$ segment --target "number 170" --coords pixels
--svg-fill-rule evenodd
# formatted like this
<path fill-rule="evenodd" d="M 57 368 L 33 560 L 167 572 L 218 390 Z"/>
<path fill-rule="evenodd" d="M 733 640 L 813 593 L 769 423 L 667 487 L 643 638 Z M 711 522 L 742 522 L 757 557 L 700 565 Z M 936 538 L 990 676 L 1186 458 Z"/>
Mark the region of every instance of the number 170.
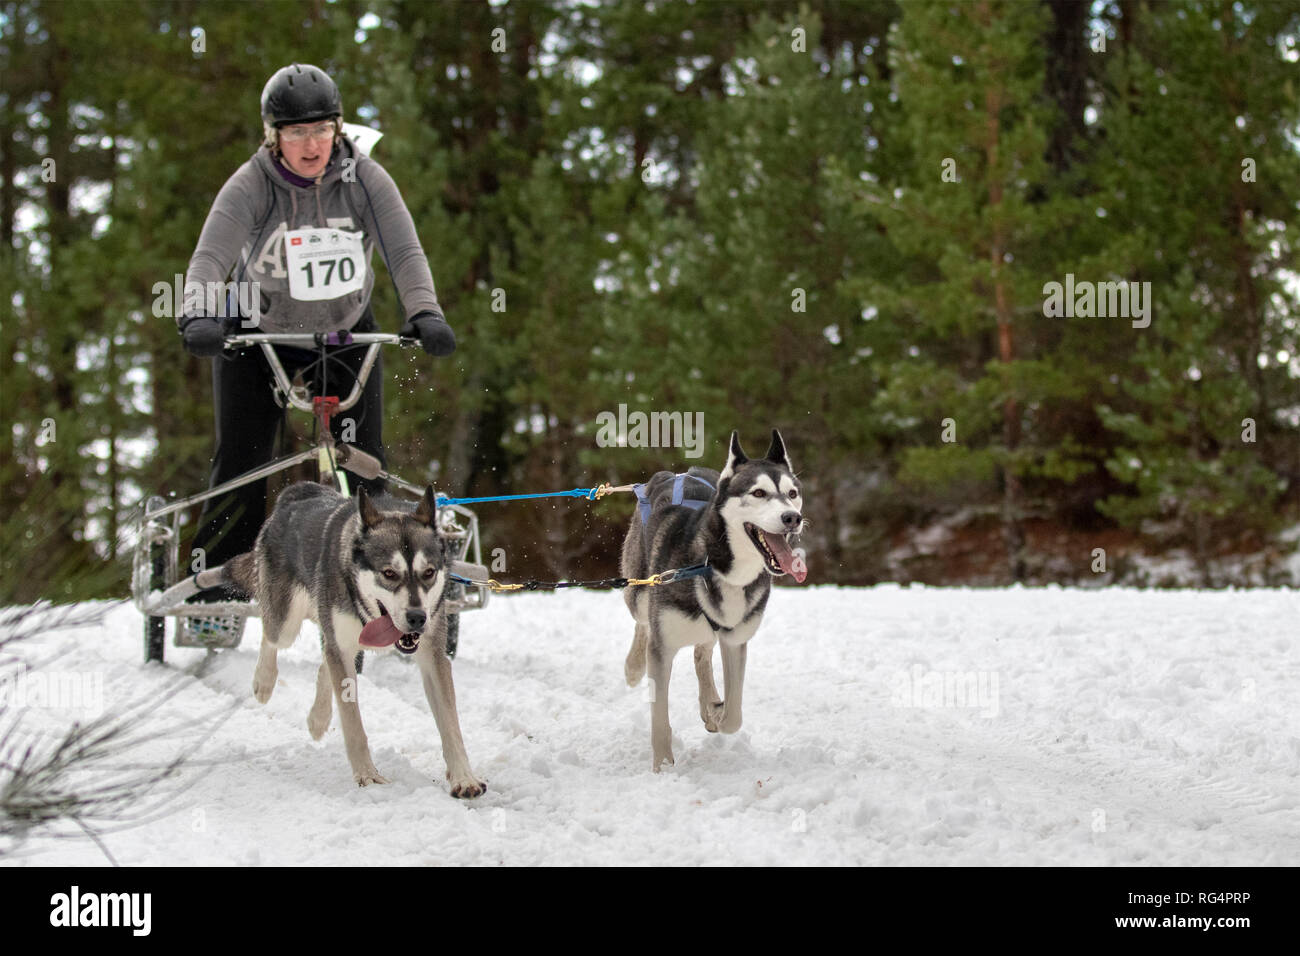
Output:
<path fill-rule="evenodd" d="M 355 264 L 351 258 L 345 257 L 338 259 L 324 259 L 306 263 L 301 268 L 306 272 L 308 288 L 315 288 L 313 265 L 320 265 L 324 271 L 322 285 L 330 285 L 337 265 L 337 276 L 340 282 L 349 282 L 355 275 Z"/>

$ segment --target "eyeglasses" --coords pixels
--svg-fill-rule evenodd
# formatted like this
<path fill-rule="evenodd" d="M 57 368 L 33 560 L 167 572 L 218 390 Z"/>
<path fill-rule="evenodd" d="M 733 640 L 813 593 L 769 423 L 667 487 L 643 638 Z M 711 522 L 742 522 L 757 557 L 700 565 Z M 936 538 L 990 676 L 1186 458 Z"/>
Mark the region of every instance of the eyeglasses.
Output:
<path fill-rule="evenodd" d="M 316 139 L 333 138 L 336 131 L 336 124 L 332 121 L 309 126 L 297 126 L 281 127 L 279 132 L 282 139 L 289 142 L 300 142 L 309 139 Z"/>

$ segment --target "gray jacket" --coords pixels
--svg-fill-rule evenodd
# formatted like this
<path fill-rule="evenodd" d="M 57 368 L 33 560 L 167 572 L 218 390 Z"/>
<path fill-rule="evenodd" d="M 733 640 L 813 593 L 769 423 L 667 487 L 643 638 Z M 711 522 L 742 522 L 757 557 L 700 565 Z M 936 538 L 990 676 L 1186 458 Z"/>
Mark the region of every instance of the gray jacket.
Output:
<path fill-rule="evenodd" d="M 318 183 L 306 187 L 294 186 L 277 172 L 273 155 L 264 145 L 230 177 L 218 194 L 207 217 L 185 278 L 186 314 L 235 314 L 225 310 L 228 281 L 242 298 L 242 316 L 249 316 L 251 283 L 257 282 L 260 302 L 259 325 L 245 330 L 261 332 L 330 332 L 350 329 L 360 318 L 369 302 L 375 278 L 370 265 L 377 237 L 399 292 L 405 319 L 420 312 L 439 309 L 433 279 L 411 217 L 391 176 L 376 162 L 361 154 L 352 141 L 343 135 L 329 167 Z M 367 266 L 364 288 L 332 300 L 302 301 L 290 298 L 284 246 L 285 231 L 306 227 L 334 227 L 363 232 L 363 250 Z M 198 300 L 207 305 L 201 311 L 190 306 Z"/>

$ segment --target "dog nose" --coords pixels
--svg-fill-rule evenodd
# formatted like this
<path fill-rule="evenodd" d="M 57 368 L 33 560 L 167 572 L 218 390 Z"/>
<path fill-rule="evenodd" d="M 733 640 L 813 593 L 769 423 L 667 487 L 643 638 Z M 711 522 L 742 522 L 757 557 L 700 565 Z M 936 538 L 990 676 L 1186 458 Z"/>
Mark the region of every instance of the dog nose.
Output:
<path fill-rule="evenodd" d="M 427 613 L 422 609 L 407 609 L 405 612 L 406 623 L 408 632 L 415 632 L 422 631 L 427 620 Z"/>
<path fill-rule="evenodd" d="M 802 518 L 800 513 L 795 511 L 787 511 L 782 514 L 782 521 L 787 533 L 793 533 L 798 530 L 802 522 Z"/>

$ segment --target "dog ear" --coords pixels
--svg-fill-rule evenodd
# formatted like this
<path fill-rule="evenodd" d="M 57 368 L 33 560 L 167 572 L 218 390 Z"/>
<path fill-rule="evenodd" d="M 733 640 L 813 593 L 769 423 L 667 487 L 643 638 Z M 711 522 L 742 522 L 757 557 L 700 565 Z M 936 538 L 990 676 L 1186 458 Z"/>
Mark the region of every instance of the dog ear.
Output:
<path fill-rule="evenodd" d="M 383 520 L 383 515 L 375 505 L 363 485 L 358 487 L 357 499 L 359 512 L 364 530 L 368 530 L 376 526 Z"/>
<path fill-rule="evenodd" d="M 793 473 L 794 470 L 791 463 L 782 438 L 778 430 L 774 428 L 772 432 L 772 442 L 765 456 L 768 461 L 783 465 Z"/>
<path fill-rule="evenodd" d="M 428 485 L 414 514 L 414 519 L 430 527 L 435 526 L 436 506 L 435 494 L 432 485 Z"/>
<path fill-rule="evenodd" d="M 733 430 L 730 437 L 728 457 L 725 467 L 718 477 L 720 481 L 731 477 L 735 469 L 749 460 L 741 447 L 738 436 L 738 432 Z"/>

